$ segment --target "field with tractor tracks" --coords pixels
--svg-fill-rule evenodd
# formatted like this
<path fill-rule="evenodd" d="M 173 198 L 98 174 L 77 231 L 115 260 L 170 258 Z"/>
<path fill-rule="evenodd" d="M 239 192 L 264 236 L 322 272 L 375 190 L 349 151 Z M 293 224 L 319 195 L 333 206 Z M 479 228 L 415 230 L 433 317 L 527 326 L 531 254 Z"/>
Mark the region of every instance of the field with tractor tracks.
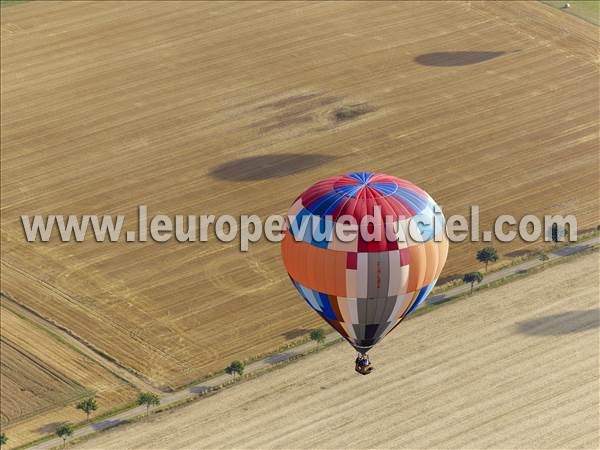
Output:
<path fill-rule="evenodd" d="M 104 242 L 60 243 L 55 233 L 50 243 L 26 243 L 19 216 L 38 214 L 126 214 L 124 230 L 136 230 L 138 204 L 148 205 L 149 214 L 283 214 L 298 193 L 320 178 L 352 170 L 376 170 L 405 178 L 423 187 L 443 206 L 445 214 L 468 214 L 469 205 L 480 205 L 482 231 L 500 214 L 576 214 L 580 229 L 595 229 L 598 223 L 598 29 L 594 25 L 537 2 L 306 3 L 92 2 L 32 2 L 2 8 L 1 110 L 2 290 L 11 298 L 65 328 L 154 385 L 166 389 L 181 386 L 226 366 L 233 359 L 244 359 L 268 352 L 301 336 L 322 322 L 296 295 L 281 264 L 278 245 L 262 241 L 240 254 L 237 241 L 221 244 L 212 235 L 206 243 Z M 476 267 L 474 253 L 483 243 L 453 243 L 442 278 L 449 279 Z M 541 247 L 518 240 L 498 247 L 505 263 Z M 55 398 L 69 399 L 79 392 L 67 383 Z M 469 327 L 468 341 L 477 341 L 477 328 Z"/>
<path fill-rule="evenodd" d="M 109 431 L 79 446 L 86 449 L 211 448 L 478 448 L 540 449 L 545 448 L 598 448 L 600 432 L 599 383 L 599 336 L 600 320 L 598 274 L 599 260 L 597 252 L 529 277 L 476 295 L 406 321 L 371 352 L 377 370 L 364 378 L 353 371 L 353 353 L 347 344 L 337 345 L 254 380 L 247 381 L 211 397 L 143 422 Z"/>
<path fill-rule="evenodd" d="M 93 414 L 102 414 L 111 410 L 128 405 L 135 400 L 136 390 L 129 384 L 112 374 L 106 369 L 69 346 L 54 335 L 6 306 L 4 302 L 0 308 L 0 324 L 2 332 L 0 339 L 0 349 L 2 357 L 1 366 L 2 371 L 0 393 L 2 431 L 8 435 L 10 447 L 26 443 L 53 432 L 58 424 L 65 421 L 82 422 L 86 415 L 74 408 L 78 401 L 90 396 L 96 396 L 99 409 Z"/>

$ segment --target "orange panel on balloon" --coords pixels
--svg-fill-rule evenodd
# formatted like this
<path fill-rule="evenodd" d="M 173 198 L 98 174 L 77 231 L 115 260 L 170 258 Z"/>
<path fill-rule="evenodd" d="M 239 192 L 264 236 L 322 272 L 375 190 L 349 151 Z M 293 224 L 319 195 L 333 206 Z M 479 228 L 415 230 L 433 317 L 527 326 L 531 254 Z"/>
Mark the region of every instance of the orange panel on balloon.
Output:
<path fill-rule="evenodd" d="M 320 292 L 338 296 L 346 296 L 346 265 L 347 257 L 346 253 L 320 248 L 303 241 L 296 241 L 290 233 L 286 233 L 282 243 L 282 256 L 288 272 L 291 277 L 303 285 Z"/>

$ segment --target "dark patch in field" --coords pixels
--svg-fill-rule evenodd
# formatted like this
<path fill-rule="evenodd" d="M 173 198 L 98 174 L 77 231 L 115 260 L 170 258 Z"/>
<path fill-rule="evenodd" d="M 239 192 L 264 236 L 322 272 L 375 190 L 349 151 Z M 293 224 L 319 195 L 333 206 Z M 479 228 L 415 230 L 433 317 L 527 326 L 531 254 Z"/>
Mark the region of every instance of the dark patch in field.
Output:
<path fill-rule="evenodd" d="M 458 66 L 462 66 L 475 64 L 490 60 L 505 54 L 507 52 L 501 51 L 494 52 L 490 51 L 458 51 L 456 52 L 436 52 L 424 54 L 415 57 L 415 61 L 421 65 L 441 67 Z"/>
<path fill-rule="evenodd" d="M 211 170 L 210 174 L 219 179 L 233 181 L 255 181 L 286 176 L 298 173 L 321 165 L 335 159 L 335 156 L 311 154 L 287 153 L 283 154 L 266 155 L 243 158 L 236 160 L 227 162 L 218 166 Z"/>
<path fill-rule="evenodd" d="M 375 112 L 377 108 L 367 103 L 341 104 L 343 98 L 315 93 L 290 96 L 266 103 L 257 107 L 256 111 L 260 110 L 264 113 L 260 119 L 248 125 L 249 128 L 258 129 L 259 133 L 264 134 L 284 130 L 292 133 L 305 132 L 326 131 L 337 124 L 355 119 L 370 112 Z"/>
<path fill-rule="evenodd" d="M 339 97 L 329 96 L 328 97 L 324 97 L 319 99 L 316 103 L 317 106 L 325 106 L 329 105 L 338 101 L 340 101 L 340 99 Z"/>
<path fill-rule="evenodd" d="M 600 327 L 600 309 L 593 309 L 589 310 L 571 311 L 542 317 L 516 323 L 517 331 L 524 334 L 538 336 L 558 336 L 573 333 L 582 332 Z"/>
<path fill-rule="evenodd" d="M 268 108 L 279 109 L 312 99 L 319 97 L 319 94 L 313 93 L 315 94 L 309 94 L 297 95 L 288 97 L 272 102 L 260 106 L 256 109 L 264 109 Z"/>
<path fill-rule="evenodd" d="M 368 113 L 376 111 L 376 108 L 366 103 L 357 104 L 345 105 L 338 108 L 334 111 L 334 117 L 337 122 L 342 122 L 350 120 Z"/>
<path fill-rule="evenodd" d="M 292 340 L 308 334 L 311 330 L 309 329 L 305 329 L 299 328 L 301 329 L 296 329 L 288 331 L 282 334 L 286 339 L 287 340 Z"/>
<path fill-rule="evenodd" d="M 274 130 L 300 124 L 312 122 L 313 118 L 309 115 L 305 115 L 297 116 L 292 115 L 288 117 L 281 116 L 276 122 L 272 122 L 265 126 L 259 129 L 260 133 L 267 133 Z"/>
<path fill-rule="evenodd" d="M 339 97 L 329 96 L 320 96 L 320 94 L 305 94 L 286 98 L 260 106 L 256 109 L 273 109 L 272 115 L 250 124 L 250 128 L 258 128 L 260 133 L 268 133 L 280 129 L 288 128 L 297 125 L 307 124 L 317 120 L 314 118 L 319 114 L 319 109 L 339 101 Z"/>

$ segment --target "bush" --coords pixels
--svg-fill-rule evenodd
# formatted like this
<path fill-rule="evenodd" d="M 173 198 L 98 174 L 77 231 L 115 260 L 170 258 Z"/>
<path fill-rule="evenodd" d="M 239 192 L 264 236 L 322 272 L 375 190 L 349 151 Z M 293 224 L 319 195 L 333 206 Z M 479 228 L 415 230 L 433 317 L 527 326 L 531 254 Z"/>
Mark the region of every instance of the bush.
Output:
<path fill-rule="evenodd" d="M 463 277 L 463 282 L 466 284 L 470 284 L 471 288 L 470 292 L 472 293 L 474 284 L 476 281 L 479 285 L 483 279 L 483 275 L 479 272 L 472 272 L 465 274 Z"/>
<path fill-rule="evenodd" d="M 496 248 L 489 246 L 491 247 L 486 247 L 478 251 L 476 255 L 477 260 L 485 264 L 485 269 L 487 273 L 489 262 L 493 262 L 497 261 L 499 257 Z"/>
<path fill-rule="evenodd" d="M 318 328 L 313 330 L 310 332 L 310 339 L 314 341 L 318 344 L 320 344 L 324 343 L 326 335 L 324 330 L 322 328 Z"/>
<path fill-rule="evenodd" d="M 68 423 L 64 423 L 60 425 L 56 429 L 55 433 L 58 437 L 62 439 L 64 444 L 69 437 L 73 435 L 74 431 L 74 428 L 72 424 Z"/>
<path fill-rule="evenodd" d="M 95 398 L 91 397 L 92 398 L 88 398 L 81 401 L 76 405 L 76 409 L 82 410 L 85 414 L 86 412 L 87 419 L 89 422 L 90 415 L 92 412 L 97 410 L 98 406 L 96 401 Z"/>
<path fill-rule="evenodd" d="M 137 404 L 141 406 L 141 405 L 145 405 L 147 410 L 147 415 L 149 414 L 149 410 L 151 406 L 158 406 L 160 403 L 160 399 L 158 395 L 152 392 L 143 392 L 138 395 Z"/>
<path fill-rule="evenodd" d="M 373 111 L 376 109 L 365 103 L 361 104 L 348 105 L 338 108 L 335 112 L 335 117 L 337 121 L 345 121 Z"/>
<path fill-rule="evenodd" d="M 231 374 L 229 375 L 235 376 L 235 374 L 242 376 L 244 372 L 245 367 L 244 363 L 238 360 L 235 360 L 225 369 L 226 373 Z"/>

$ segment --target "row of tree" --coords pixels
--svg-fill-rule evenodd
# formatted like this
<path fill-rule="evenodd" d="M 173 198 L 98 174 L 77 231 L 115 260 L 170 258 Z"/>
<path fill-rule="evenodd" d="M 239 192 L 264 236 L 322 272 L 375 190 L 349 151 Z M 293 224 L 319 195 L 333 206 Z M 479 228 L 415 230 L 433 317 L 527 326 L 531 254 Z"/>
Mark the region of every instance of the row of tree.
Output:
<path fill-rule="evenodd" d="M 235 360 L 225 369 L 225 373 L 232 375 L 234 378 L 236 375 L 241 377 L 244 373 L 246 367 L 243 361 Z M 310 339 L 314 341 L 318 344 L 323 344 L 325 341 L 326 335 L 325 331 L 321 328 L 317 328 L 310 332 Z"/>
<path fill-rule="evenodd" d="M 485 264 L 485 271 L 487 274 L 489 262 L 496 262 L 499 258 L 498 252 L 495 248 L 490 246 L 479 250 L 476 254 L 476 259 L 481 263 Z M 475 283 L 480 284 L 485 276 L 480 271 L 475 271 L 464 274 L 462 280 L 466 284 L 470 284 L 471 288 L 470 291 L 471 295 L 473 293 L 474 285 Z"/>
<path fill-rule="evenodd" d="M 485 247 L 477 252 L 476 257 L 477 260 L 485 265 L 485 272 L 487 273 L 489 262 L 496 262 L 499 258 L 497 250 L 493 247 Z M 554 223 L 550 230 L 551 239 L 554 243 L 555 247 L 569 235 L 570 229 L 568 225 L 561 227 Z M 481 283 L 484 276 L 480 271 L 466 273 L 463 277 L 463 282 L 471 285 L 471 294 L 473 291 L 473 287 L 474 283 Z M 539 256 L 540 261 L 545 261 L 550 258 L 542 252 Z M 600 225 L 596 228 L 600 231 Z"/>
<path fill-rule="evenodd" d="M 477 260 L 485 264 L 485 269 L 487 273 L 489 263 L 497 261 L 499 257 L 496 249 L 492 247 L 485 247 L 477 252 Z M 230 364 L 225 370 L 226 373 L 231 375 L 234 377 L 243 375 L 245 370 L 245 365 L 242 361 L 234 360 Z M 322 328 L 312 329 L 309 335 L 310 339 L 319 345 L 324 343 L 326 338 L 326 333 Z M 475 282 L 480 283 L 483 279 L 483 274 L 480 272 L 471 272 L 464 275 L 463 280 L 466 283 L 471 284 L 471 294 L 473 291 L 473 286 Z"/>
<path fill-rule="evenodd" d="M 152 392 L 143 392 L 138 395 L 136 403 L 141 406 L 146 406 L 146 415 L 148 415 L 149 411 L 152 406 L 158 406 L 160 403 L 160 397 L 156 394 Z M 98 403 L 95 397 L 90 397 L 85 399 L 84 399 L 75 405 L 75 408 L 86 414 L 86 420 L 89 422 L 91 414 L 98 409 Z M 67 440 L 74 434 L 75 426 L 71 423 L 67 422 L 59 425 L 55 431 L 56 436 L 63 440 L 63 445 L 65 445 Z M 8 438 L 4 433 L 0 433 L 0 447 L 4 445 L 8 442 Z"/>
<path fill-rule="evenodd" d="M 489 262 L 496 262 L 499 258 L 497 250 L 493 247 L 486 247 L 479 250 L 476 255 L 477 260 L 485 265 L 485 272 L 487 273 Z M 150 392 L 143 392 L 138 395 L 137 404 L 146 406 L 146 414 L 148 415 L 151 407 L 160 405 L 160 399 L 157 394 Z M 97 410 L 98 406 L 97 400 L 93 396 L 80 401 L 76 406 L 76 409 L 80 410 L 86 414 L 86 420 L 89 421 L 92 413 Z M 474 288 L 475 283 L 480 284 L 485 276 L 480 271 L 465 273 L 462 280 L 466 284 L 471 284 L 471 294 Z M 74 426 L 70 423 L 65 423 L 56 428 L 55 434 L 63 440 L 63 443 L 74 434 Z M 233 376 L 243 376 L 245 369 L 244 361 L 234 360 L 224 371 Z M 326 333 L 322 328 L 318 328 L 311 331 L 309 336 L 311 340 L 315 342 L 319 345 L 325 343 Z M 0 446 L 5 445 L 8 439 L 4 433 L 0 433 Z M 553 229 L 552 237 L 558 239 L 558 232 Z"/>

